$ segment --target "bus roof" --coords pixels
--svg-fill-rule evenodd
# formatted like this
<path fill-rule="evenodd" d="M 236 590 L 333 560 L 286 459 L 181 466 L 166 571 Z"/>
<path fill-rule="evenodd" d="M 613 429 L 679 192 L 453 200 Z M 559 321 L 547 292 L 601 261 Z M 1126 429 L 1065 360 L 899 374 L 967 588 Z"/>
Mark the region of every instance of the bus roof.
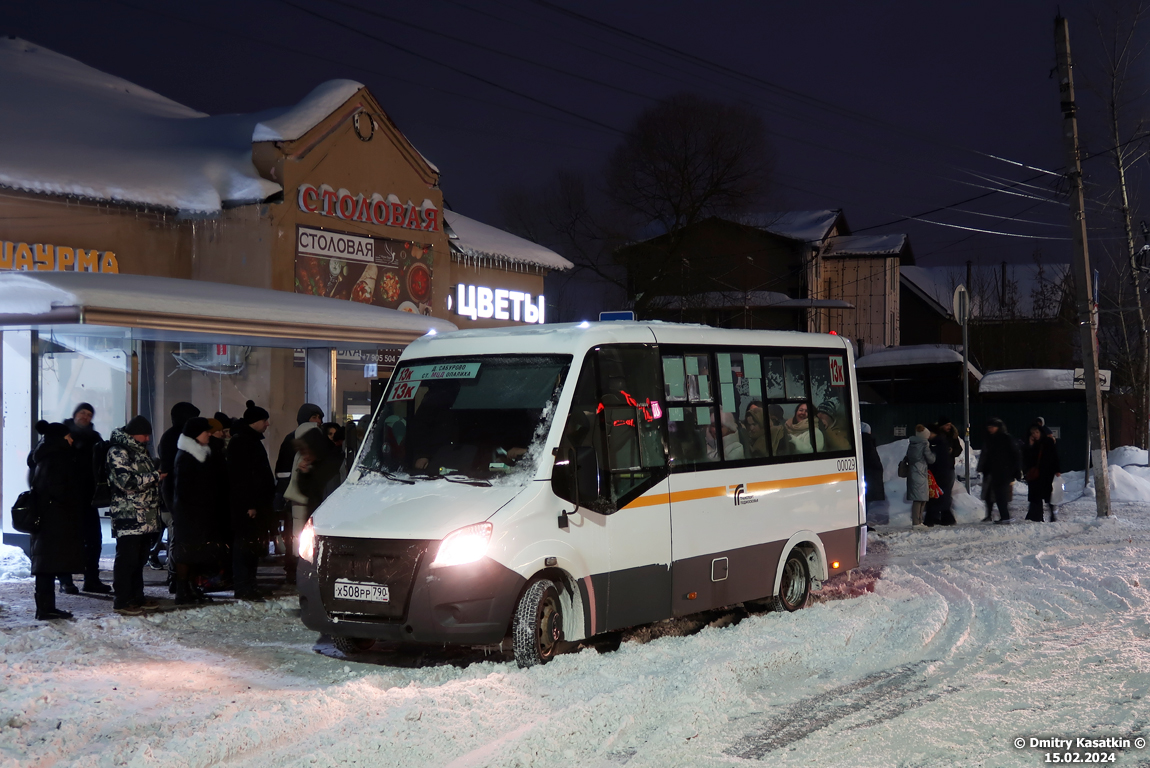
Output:
<path fill-rule="evenodd" d="M 836 335 L 793 331 L 725 329 L 693 324 L 683 324 L 654 321 L 639 322 L 613 321 L 537 325 L 463 330 L 424 336 L 414 341 L 403 353 L 403 359 L 447 356 L 509 353 L 532 354 L 567 354 L 581 356 L 589 349 L 598 345 L 614 343 L 652 343 L 844 349 L 849 346 L 845 338 Z"/>

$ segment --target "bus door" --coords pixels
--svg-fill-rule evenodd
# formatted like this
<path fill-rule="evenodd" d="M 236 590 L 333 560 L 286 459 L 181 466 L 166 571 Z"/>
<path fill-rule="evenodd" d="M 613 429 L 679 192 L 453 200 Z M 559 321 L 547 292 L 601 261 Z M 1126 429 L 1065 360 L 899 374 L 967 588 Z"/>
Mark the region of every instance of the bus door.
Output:
<path fill-rule="evenodd" d="M 593 634 L 669 618 L 670 614 L 670 524 L 664 447 L 656 349 L 643 345 L 605 346 L 589 351 L 581 370 L 556 461 L 574 469 L 554 473 L 553 486 L 559 497 L 578 502 L 579 518 L 571 521 L 571 542 L 581 550 L 590 574 L 584 598 L 589 610 L 588 632 Z"/>

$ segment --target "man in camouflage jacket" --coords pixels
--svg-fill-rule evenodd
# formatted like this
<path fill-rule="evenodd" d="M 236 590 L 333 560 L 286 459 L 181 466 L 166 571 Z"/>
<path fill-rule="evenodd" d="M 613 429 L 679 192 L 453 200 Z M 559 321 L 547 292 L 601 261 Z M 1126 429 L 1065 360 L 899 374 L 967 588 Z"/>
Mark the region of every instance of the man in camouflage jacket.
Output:
<path fill-rule="evenodd" d="M 145 417 L 137 416 L 124 427 L 112 431 L 107 457 L 108 479 L 112 494 L 111 514 L 113 535 L 117 543 L 113 582 L 115 594 L 114 609 L 119 613 L 137 614 L 144 608 L 143 571 L 150 549 L 153 535 L 158 529 L 161 475 L 147 448 L 153 430 Z"/>

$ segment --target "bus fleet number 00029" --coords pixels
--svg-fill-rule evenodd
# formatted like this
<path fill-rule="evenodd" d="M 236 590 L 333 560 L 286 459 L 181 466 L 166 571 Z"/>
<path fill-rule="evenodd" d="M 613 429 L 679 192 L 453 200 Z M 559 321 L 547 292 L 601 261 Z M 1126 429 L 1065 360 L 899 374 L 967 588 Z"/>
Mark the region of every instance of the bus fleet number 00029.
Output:
<path fill-rule="evenodd" d="M 856 458 L 849 458 L 847 459 L 842 459 L 837 461 L 837 471 L 842 472 L 856 472 Z"/>

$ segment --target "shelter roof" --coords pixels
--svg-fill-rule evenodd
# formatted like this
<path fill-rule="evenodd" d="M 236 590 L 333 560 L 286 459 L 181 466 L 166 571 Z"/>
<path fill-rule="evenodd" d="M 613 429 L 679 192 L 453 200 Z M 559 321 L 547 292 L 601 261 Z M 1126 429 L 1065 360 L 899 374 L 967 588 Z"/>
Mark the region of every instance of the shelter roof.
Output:
<path fill-rule="evenodd" d="M 45 327 L 70 326 L 75 333 L 83 327 L 135 329 L 130 338 L 178 341 L 199 341 L 279 347 L 330 347 L 355 348 L 363 346 L 405 344 L 427 333 L 453 331 L 457 326 L 444 320 L 348 301 L 245 286 L 162 277 L 97 273 L 51 272 L 0 272 L 0 327 Z M 103 335 L 93 329 L 91 335 Z"/>
<path fill-rule="evenodd" d="M 1018 392 L 1067 391 L 1074 389 L 1074 371 L 1070 369 L 1009 369 L 993 371 L 986 374 L 980 384 L 980 394 Z"/>

